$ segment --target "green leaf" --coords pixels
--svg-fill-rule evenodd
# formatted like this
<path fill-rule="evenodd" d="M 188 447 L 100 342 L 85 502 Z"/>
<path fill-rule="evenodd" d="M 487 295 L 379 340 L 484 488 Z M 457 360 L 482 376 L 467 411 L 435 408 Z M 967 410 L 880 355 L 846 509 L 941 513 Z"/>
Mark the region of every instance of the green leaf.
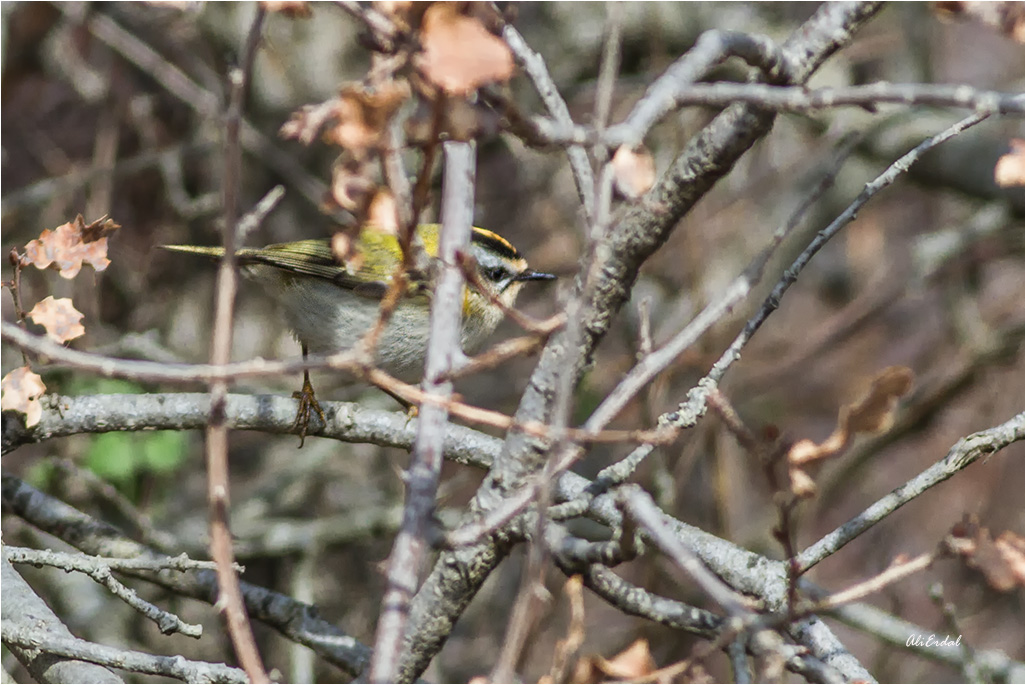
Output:
<path fill-rule="evenodd" d="M 127 486 L 136 473 L 140 464 L 139 450 L 133 435 L 126 433 L 111 432 L 94 436 L 86 456 L 85 465 L 99 477 L 119 486 Z"/>
<path fill-rule="evenodd" d="M 177 431 L 158 431 L 140 435 L 142 459 L 146 469 L 159 474 L 169 474 L 175 471 L 184 463 L 187 452 L 187 438 L 185 433 Z"/>

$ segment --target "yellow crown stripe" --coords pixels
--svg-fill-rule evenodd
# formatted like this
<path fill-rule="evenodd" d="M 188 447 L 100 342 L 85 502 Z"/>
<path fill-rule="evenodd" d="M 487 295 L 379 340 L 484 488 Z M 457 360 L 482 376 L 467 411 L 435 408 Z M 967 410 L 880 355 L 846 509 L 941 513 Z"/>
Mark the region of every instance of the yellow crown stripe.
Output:
<path fill-rule="evenodd" d="M 513 259 L 520 259 L 520 254 L 516 248 L 507 240 L 500 235 L 489 230 L 477 227 L 473 227 L 472 240 L 492 247 L 495 251 L 508 258 Z"/>

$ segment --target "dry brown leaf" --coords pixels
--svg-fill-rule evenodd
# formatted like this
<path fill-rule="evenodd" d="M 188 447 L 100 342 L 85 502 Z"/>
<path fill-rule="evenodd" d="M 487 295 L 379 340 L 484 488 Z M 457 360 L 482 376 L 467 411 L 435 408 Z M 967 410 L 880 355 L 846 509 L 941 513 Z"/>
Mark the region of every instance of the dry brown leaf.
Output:
<path fill-rule="evenodd" d="M 289 18 L 308 18 L 312 16 L 312 11 L 308 2 L 301 0 L 263 0 L 259 3 L 267 12 L 280 14 Z"/>
<path fill-rule="evenodd" d="M 335 116 L 338 104 L 336 97 L 316 105 L 305 105 L 291 114 L 289 120 L 279 128 L 279 137 L 287 140 L 294 139 L 308 146 L 315 138 L 320 130 Z"/>
<path fill-rule="evenodd" d="M 351 234 L 345 231 L 339 231 L 332 236 L 331 243 L 331 249 L 333 255 L 339 263 L 344 265 L 347 271 L 352 274 L 357 272 L 362 268 L 364 261 L 364 255 L 360 252 L 356 238 Z"/>
<path fill-rule="evenodd" d="M 652 657 L 647 640 L 643 638 L 639 638 L 623 651 L 608 660 L 601 657 L 596 657 L 595 662 L 598 669 L 608 677 L 629 681 L 643 678 L 657 670 L 656 665 Z"/>
<path fill-rule="evenodd" d="M 539 682 L 563 682 L 569 660 L 580 648 L 584 641 L 585 635 L 583 592 L 583 578 L 579 575 L 574 575 L 569 578 L 564 586 L 564 591 L 569 601 L 571 609 L 571 615 L 566 638 L 561 640 L 557 641 L 553 658 L 553 664 L 548 676 L 543 677 Z"/>
<path fill-rule="evenodd" d="M 614 155 L 612 161 L 616 191 L 627 200 L 636 200 L 645 194 L 654 184 L 656 175 L 654 158 L 648 150 L 642 146 L 632 149 L 626 146 L 620 146 Z"/>
<path fill-rule="evenodd" d="M 76 219 L 76 224 L 82 223 L 81 228 L 82 241 L 85 243 L 91 243 L 105 238 L 118 230 L 122 226 L 105 216 L 86 225 L 80 214 Z"/>
<path fill-rule="evenodd" d="M 857 433 L 877 433 L 887 431 L 893 423 L 894 412 L 898 399 L 908 393 L 912 386 L 914 375 L 908 367 L 895 366 L 886 368 L 873 380 L 871 388 L 865 396 L 857 402 L 840 408 L 837 427 L 827 439 L 818 444 L 808 439 L 797 440 L 790 448 L 787 456 L 788 472 L 792 493 L 801 498 L 813 496 L 816 490 L 814 481 L 803 469 L 813 463 L 839 454 L 845 450 Z"/>
<path fill-rule="evenodd" d="M 63 298 L 55 299 L 49 296 L 36 304 L 27 316 L 46 330 L 47 336 L 59 343 L 63 343 L 79 337 L 85 333 L 85 329 L 80 322 L 84 315 L 75 308 L 70 298 Z"/>
<path fill-rule="evenodd" d="M 857 403 L 842 408 L 838 424 L 849 433 L 878 433 L 888 430 L 893 424 L 893 415 L 898 399 L 911 391 L 914 375 L 910 368 L 894 365 L 883 370 L 874 380 L 868 394 Z"/>
<path fill-rule="evenodd" d="M 601 673 L 598 670 L 595 664 L 596 657 L 582 657 L 576 661 L 568 682 L 575 684 L 596 683 L 600 682 Z"/>
<path fill-rule="evenodd" d="M 1001 187 L 1026 186 L 1026 146 L 1023 139 L 1012 139 L 1010 143 L 1011 152 L 1000 157 L 995 167 L 995 182 Z"/>
<path fill-rule="evenodd" d="M 408 0 L 377 0 L 371 4 L 373 8 L 391 20 L 400 32 L 408 32 L 411 28 L 420 24 L 424 13 L 429 6 L 429 3 L 419 2 L 412 2 Z"/>
<path fill-rule="evenodd" d="M 513 58 L 509 47 L 499 38 L 489 32 L 478 17 L 461 14 L 456 3 L 439 2 L 431 5 L 424 14 L 419 40 L 424 51 L 417 57 L 417 66 L 428 80 L 451 95 L 468 95 L 481 86 L 491 83 L 507 81 L 513 74 Z"/>
<path fill-rule="evenodd" d="M 805 498 L 813 496 L 817 490 L 815 483 L 811 476 L 799 467 L 793 466 L 788 469 L 788 474 L 790 482 L 790 490 L 797 498 Z"/>
<path fill-rule="evenodd" d="M 384 188 L 379 188 L 372 198 L 370 202 L 367 214 L 367 222 L 379 229 L 393 235 L 399 235 L 400 230 L 397 204 L 391 192 Z"/>
<path fill-rule="evenodd" d="M 0 380 L 0 411 L 12 410 L 25 414 L 26 418 L 25 425 L 29 428 L 39 423 L 42 413 L 42 406 L 40 399 L 46 388 L 39 375 L 35 374 L 27 365 L 13 370 Z"/>
<path fill-rule="evenodd" d="M 941 16 L 967 18 L 980 22 L 1021 43 L 1026 42 L 1026 6 L 1019 1 L 984 2 L 978 1 L 946 1 L 934 3 L 934 7 L 940 12 Z"/>
<path fill-rule="evenodd" d="M 332 179 L 330 189 L 330 200 L 340 207 L 349 211 L 361 218 L 365 215 L 370 202 L 374 195 L 377 185 L 370 177 L 371 169 L 364 163 L 351 160 L 345 163 L 340 162 L 335 164 L 332 169 Z"/>
<path fill-rule="evenodd" d="M 990 586 L 999 591 L 1007 592 L 1023 586 L 1026 578 L 1026 540 L 1010 531 L 1003 532 L 996 540 L 992 539 L 989 530 L 979 525 L 975 516 L 967 516 L 962 522 L 954 527 L 949 542 L 949 547 L 962 558 L 969 567 L 977 570 L 983 575 Z"/>
<path fill-rule="evenodd" d="M 102 271 L 111 263 L 107 257 L 107 235 L 118 229 L 118 225 L 105 217 L 86 225 L 82 216 L 78 215 L 74 221 L 66 223 L 53 230 L 44 230 L 37 239 L 29 242 L 25 247 L 26 260 L 41 270 L 55 265 L 61 276 L 67 279 L 72 279 L 80 272 L 83 263 L 88 263 L 97 271 Z"/>
<path fill-rule="evenodd" d="M 906 367 L 895 366 L 886 368 L 875 378 L 869 391 L 860 401 L 840 408 L 837 429 L 822 443 L 817 444 L 807 438 L 796 442 L 789 451 L 788 462 L 794 465 L 799 465 L 836 455 L 847 446 L 856 433 L 863 432 L 876 433 L 886 431 L 893 422 L 893 413 L 899 398 L 906 394 L 911 389 L 914 373 Z"/>
<path fill-rule="evenodd" d="M 385 142 L 390 119 L 410 95 L 409 84 L 405 81 L 392 80 L 377 84 L 374 88 L 360 84 L 345 86 L 336 100 L 333 115 L 336 124 L 325 131 L 325 141 L 343 147 L 358 158 L 363 157 L 369 150 L 381 148 Z"/>
<path fill-rule="evenodd" d="M 1015 585 L 1022 586 L 1026 583 L 1026 539 L 1010 531 L 1004 531 L 995 541 L 996 553 L 1001 557 L 1008 572 L 1014 581 Z"/>

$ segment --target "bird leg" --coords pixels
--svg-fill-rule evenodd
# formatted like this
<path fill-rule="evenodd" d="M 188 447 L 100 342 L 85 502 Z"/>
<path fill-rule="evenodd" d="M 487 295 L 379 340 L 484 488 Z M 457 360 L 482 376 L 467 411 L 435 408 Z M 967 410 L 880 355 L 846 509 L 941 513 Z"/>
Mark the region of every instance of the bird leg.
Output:
<path fill-rule="evenodd" d="M 311 410 L 316 412 L 324 426 L 327 423 L 322 409 L 314 394 L 314 390 L 311 383 L 308 370 L 304 370 L 304 377 L 302 389 L 293 393 L 292 398 L 299 401 L 296 417 L 292 427 L 300 436 L 300 448 L 303 446 L 309 425 Z M 307 345 L 302 344 L 302 353 L 305 362 L 308 355 Z"/>

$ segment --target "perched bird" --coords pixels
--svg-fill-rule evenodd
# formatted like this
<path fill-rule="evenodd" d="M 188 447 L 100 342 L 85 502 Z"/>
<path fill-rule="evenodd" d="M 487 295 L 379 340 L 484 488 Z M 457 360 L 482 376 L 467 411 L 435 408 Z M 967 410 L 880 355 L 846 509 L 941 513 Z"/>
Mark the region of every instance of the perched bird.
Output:
<path fill-rule="evenodd" d="M 304 352 L 331 353 L 354 347 L 379 320 L 381 303 L 403 258 L 396 235 L 368 225 L 361 230 L 353 259 L 343 265 L 333 254 L 329 239 L 313 239 L 238 250 L 236 254 L 244 275 L 257 282 L 280 304 L 290 325 Z M 502 236 L 478 227 L 472 229 L 470 251 L 477 275 L 464 287 L 460 338 L 463 349 L 472 352 L 496 327 L 503 317 L 502 305 L 511 307 L 525 282 L 555 279 L 554 275 L 531 270 L 522 255 Z M 375 364 L 385 371 L 406 381 L 415 381 L 422 375 L 429 333 L 431 286 L 426 275 L 408 274 L 408 284 L 375 346 Z M 314 396 L 308 373 L 304 372 L 303 392 L 295 393 L 301 403 L 297 424 L 303 440 L 311 408 L 325 419 Z M 440 225 L 427 223 L 416 230 L 430 258 L 437 257 Z M 163 245 L 163 249 L 220 258 L 224 248 L 183 245 Z"/>

